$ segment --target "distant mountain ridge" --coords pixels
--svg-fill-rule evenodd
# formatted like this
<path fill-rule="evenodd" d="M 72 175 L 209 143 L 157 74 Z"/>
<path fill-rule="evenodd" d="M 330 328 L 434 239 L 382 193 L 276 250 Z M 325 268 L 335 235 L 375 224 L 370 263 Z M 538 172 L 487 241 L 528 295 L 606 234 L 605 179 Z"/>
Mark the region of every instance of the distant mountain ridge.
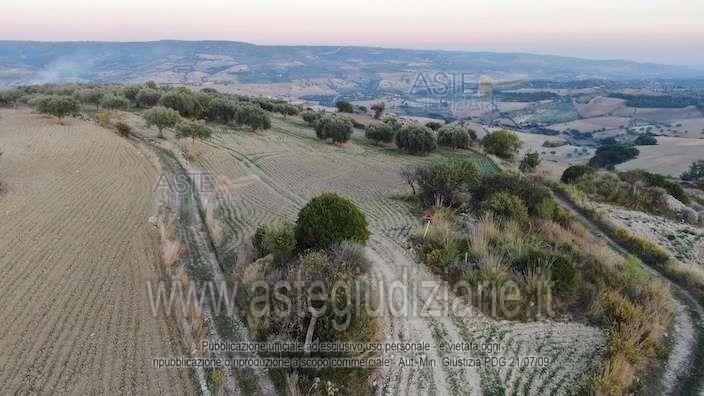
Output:
<path fill-rule="evenodd" d="M 381 75 L 424 72 L 461 73 L 471 76 L 484 75 L 499 79 L 504 78 L 545 79 L 560 81 L 591 79 L 627 80 L 636 79 L 699 78 L 704 77 L 704 70 L 681 66 L 675 66 L 620 60 L 592 60 L 551 55 L 435 50 L 417 50 L 346 46 L 279 46 L 259 45 L 230 41 L 187 41 L 166 40 L 149 42 L 58 42 L 0 41 L 0 85 L 58 82 L 123 82 L 151 80 L 167 83 L 204 84 L 258 84 L 285 83 L 315 79 L 337 79 L 356 83 L 379 80 Z"/>

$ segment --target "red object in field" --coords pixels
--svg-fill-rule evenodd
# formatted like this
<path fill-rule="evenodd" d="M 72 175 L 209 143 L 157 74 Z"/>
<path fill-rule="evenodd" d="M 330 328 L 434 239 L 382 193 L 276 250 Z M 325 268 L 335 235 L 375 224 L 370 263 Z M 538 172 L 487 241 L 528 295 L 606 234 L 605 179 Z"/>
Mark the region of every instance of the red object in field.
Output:
<path fill-rule="evenodd" d="M 425 212 L 423 216 L 423 220 L 429 222 L 431 222 L 433 218 L 433 216 L 432 212 Z"/>

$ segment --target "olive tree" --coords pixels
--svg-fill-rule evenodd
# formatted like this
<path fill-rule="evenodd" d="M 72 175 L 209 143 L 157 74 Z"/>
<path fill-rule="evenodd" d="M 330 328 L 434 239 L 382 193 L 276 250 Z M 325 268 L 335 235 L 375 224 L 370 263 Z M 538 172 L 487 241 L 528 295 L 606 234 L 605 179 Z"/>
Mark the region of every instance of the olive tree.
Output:
<path fill-rule="evenodd" d="M 375 111 L 374 112 L 374 118 L 376 119 L 380 119 L 385 109 L 385 104 L 384 102 L 381 102 L 374 104 L 371 106 L 371 110 Z"/>
<path fill-rule="evenodd" d="M 336 143 L 343 143 L 348 141 L 353 133 L 353 124 L 348 118 L 327 114 L 320 117 L 315 124 L 316 136 L 320 139 L 330 139 Z"/>
<path fill-rule="evenodd" d="M 101 101 L 106 92 L 100 88 L 88 88 L 86 89 L 82 89 L 77 92 L 77 96 L 81 103 L 88 104 L 94 104 L 96 107 L 96 111 L 100 110 Z"/>
<path fill-rule="evenodd" d="M 190 90 L 178 88 L 174 91 L 168 92 L 162 96 L 159 102 L 161 106 L 162 106 L 176 110 L 181 116 L 191 118 L 198 116 L 202 112 L 202 108 Z"/>
<path fill-rule="evenodd" d="M 124 96 L 131 101 L 135 101 L 136 103 L 136 97 L 139 92 L 143 87 L 139 85 L 128 85 L 124 87 L 122 91 Z"/>
<path fill-rule="evenodd" d="M 393 126 L 387 123 L 379 123 L 375 124 L 369 124 L 366 129 L 365 133 L 365 137 L 373 141 L 377 144 L 380 142 L 389 143 L 393 141 L 395 134 L 395 130 Z"/>
<path fill-rule="evenodd" d="M 505 159 L 511 159 L 518 151 L 522 144 L 518 136 L 511 132 L 504 130 L 499 130 L 486 135 L 482 141 L 482 144 L 487 152 L 489 153 Z"/>
<path fill-rule="evenodd" d="M 473 139 L 471 130 L 463 125 L 459 124 L 450 125 L 444 126 L 438 129 L 438 145 L 449 147 L 453 149 L 460 148 L 469 148 L 470 144 Z M 476 139 L 476 134 L 474 136 Z"/>
<path fill-rule="evenodd" d="M 232 122 L 235 118 L 237 111 L 237 107 L 234 103 L 229 100 L 221 98 L 215 98 L 209 102 L 207 106 L 205 111 L 207 119 L 211 121 L 217 121 L 222 122 L 226 124 Z"/>
<path fill-rule="evenodd" d="M 7 90 L 0 91 L 0 105 L 11 105 L 16 108 L 17 101 L 25 94 L 21 90 L 17 89 L 11 89 Z"/>
<path fill-rule="evenodd" d="M 209 138 L 212 134 L 211 129 L 206 126 L 204 122 L 194 121 L 187 121 L 182 123 L 177 126 L 177 136 L 183 138 L 191 138 L 194 144 L 196 139 L 205 139 Z"/>
<path fill-rule="evenodd" d="M 79 102 L 74 98 L 69 96 L 55 95 L 43 95 L 35 98 L 30 101 L 30 105 L 35 108 L 38 112 L 55 116 L 61 121 L 65 116 L 78 113 L 80 108 Z"/>
<path fill-rule="evenodd" d="M 122 110 L 126 110 L 129 106 L 130 103 L 128 99 L 124 97 L 110 94 L 105 96 L 100 100 L 100 104 L 103 108 L 113 110 L 119 109 Z"/>
<path fill-rule="evenodd" d="M 178 113 L 178 112 L 172 109 L 160 106 L 158 106 L 145 111 L 143 116 L 147 124 L 147 127 L 156 126 L 159 132 L 158 137 L 163 138 L 163 129 L 173 127 L 180 122 L 181 118 Z"/>
<path fill-rule="evenodd" d="M 137 92 L 135 99 L 137 106 L 144 108 L 149 108 L 155 106 L 159 101 L 161 97 L 161 93 L 155 89 L 149 88 L 142 88 Z"/>
<path fill-rule="evenodd" d="M 238 125 L 247 125 L 254 131 L 261 129 L 267 129 L 271 128 L 271 121 L 267 113 L 258 105 L 251 103 L 241 103 L 236 106 L 235 121 Z"/>
<path fill-rule="evenodd" d="M 400 129 L 396 134 L 396 144 L 398 148 L 407 153 L 424 155 L 431 152 L 437 148 L 437 143 L 435 135 L 432 130 L 424 126 L 409 125 Z"/>

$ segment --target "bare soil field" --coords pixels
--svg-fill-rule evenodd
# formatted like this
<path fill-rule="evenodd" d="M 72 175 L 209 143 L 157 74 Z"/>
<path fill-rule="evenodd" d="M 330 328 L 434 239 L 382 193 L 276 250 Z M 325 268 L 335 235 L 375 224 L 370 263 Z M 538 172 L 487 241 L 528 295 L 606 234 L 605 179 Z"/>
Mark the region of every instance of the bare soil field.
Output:
<path fill-rule="evenodd" d="M 628 126 L 630 119 L 626 117 L 606 116 L 598 117 L 577 120 L 569 122 L 557 124 L 553 124 L 551 128 L 561 131 L 565 131 L 571 129 L 575 129 L 581 132 L 592 132 L 603 128 L 610 129 L 618 128 L 622 126 Z"/>
<path fill-rule="evenodd" d="M 525 323 L 492 320 L 469 306 L 455 314 L 435 313 L 448 303 L 447 286 L 418 262 L 408 242 L 408 237 L 419 221 L 409 204 L 397 197 L 410 191 L 398 173 L 402 166 L 431 160 L 439 154 L 428 157 L 401 156 L 394 149 L 367 145 L 357 130 L 351 142 L 341 146 L 326 144 L 316 139 L 313 131 L 296 118 L 283 119 L 276 116 L 271 130 L 259 133 L 223 128 L 218 129 L 213 138 L 202 144 L 200 157 L 192 162 L 192 166 L 214 174 L 232 197 L 232 205 L 220 208 L 225 212 L 221 219 L 226 235 L 233 235 L 225 242 L 234 252 L 246 247 L 257 226 L 283 218 L 294 221 L 297 212 L 307 200 L 325 191 L 333 191 L 351 198 L 361 207 L 370 223 L 372 234 L 367 253 L 374 264 L 369 275 L 385 286 L 400 282 L 408 286 L 402 294 L 394 293 L 386 303 L 383 318 L 386 341 L 427 342 L 437 346 L 441 342 L 498 342 L 502 348 L 493 356 L 534 355 L 549 355 L 553 361 L 548 368 L 508 367 L 444 367 L 441 363 L 443 357 L 484 358 L 479 352 L 448 353 L 434 348 L 430 353 L 439 363 L 434 367 L 393 367 L 379 377 L 383 394 L 480 394 L 488 392 L 567 394 L 570 386 L 598 362 L 601 349 L 605 342 L 603 333 L 599 329 L 578 323 L 548 321 Z M 422 307 L 417 315 L 391 309 L 405 299 L 409 306 Z"/>
<path fill-rule="evenodd" d="M 704 159 L 704 140 L 672 137 L 657 137 L 658 145 L 648 146 L 638 146 L 640 153 L 637 158 L 617 166 L 617 170 L 624 170 L 641 169 L 664 175 L 678 176 L 688 169 L 690 164 L 694 161 Z"/>
<path fill-rule="evenodd" d="M 689 106 L 682 108 L 640 108 L 636 109 L 635 117 L 645 120 L 657 122 L 670 122 L 678 120 L 693 118 L 702 118 L 702 111 L 693 106 Z"/>
<path fill-rule="evenodd" d="M 582 164 L 586 164 L 590 158 L 594 155 L 594 148 L 581 147 L 567 144 L 559 147 L 544 147 L 543 144 L 547 141 L 554 141 L 562 139 L 558 136 L 550 136 L 519 132 L 513 132 L 518 135 L 522 143 L 518 158 L 522 158 L 523 155 L 528 152 L 538 152 L 542 161 L 538 169 L 539 173 L 553 180 L 559 179 L 563 171 L 570 165 Z"/>
<path fill-rule="evenodd" d="M 0 299 L 3 303 L 0 307 L 0 381 L 6 394 L 183 394 L 195 387 L 188 371 L 152 369 L 152 357 L 183 355 L 178 336 L 164 317 L 153 318 L 145 282 L 158 282 L 159 234 L 147 220 L 154 210 L 152 192 L 158 173 L 144 154 L 126 140 L 87 121 L 68 119 L 61 126 L 55 119 L 33 114 L 26 110 L 0 110 L 0 177 L 6 190 L 0 197 Z"/>
<path fill-rule="evenodd" d="M 588 118 L 610 115 L 615 111 L 624 107 L 625 105 L 625 100 L 616 98 L 597 96 L 589 101 L 588 103 L 580 104 L 578 103 L 574 105 L 581 117 Z"/>

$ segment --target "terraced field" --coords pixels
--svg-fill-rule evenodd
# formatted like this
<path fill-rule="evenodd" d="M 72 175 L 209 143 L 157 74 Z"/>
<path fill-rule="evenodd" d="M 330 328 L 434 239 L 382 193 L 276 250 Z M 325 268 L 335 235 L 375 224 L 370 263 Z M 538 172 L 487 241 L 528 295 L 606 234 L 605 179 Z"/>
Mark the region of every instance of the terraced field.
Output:
<path fill-rule="evenodd" d="M 55 119 L 32 114 L 27 110 L 0 110 L 0 148 L 4 153 L 0 162 L 0 172 L 5 190 L 0 197 L 0 325 L 0 383 L 5 394 L 58 394 L 183 394 L 194 388 L 188 371 L 155 370 L 150 364 L 153 357 L 183 354 L 178 338 L 164 317 L 152 317 L 145 281 L 158 281 L 159 235 L 147 221 L 153 210 L 152 189 L 158 174 L 144 154 L 126 140 L 89 122 L 71 118 L 60 126 Z"/>
<path fill-rule="evenodd" d="M 340 147 L 319 142 L 312 131 L 298 120 L 273 119 L 273 129 L 259 134 L 222 128 L 202 147 L 201 156 L 190 165 L 213 174 L 232 197 L 232 204 L 221 208 L 225 233 L 232 236 L 224 242 L 233 253 L 242 249 L 258 225 L 284 218 L 294 221 L 297 212 L 307 200 L 324 191 L 334 191 L 352 198 L 368 216 L 373 234 L 367 252 L 374 264 L 371 273 L 373 284 L 388 285 L 399 283 L 406 286 L 403 293 L 390 295 L 383 305 L 386 341 L 428 341 L 436 347 L 442 342 L 498 342 L 502 348 L 493 356 L 549 356 L 553 361 L 547 368 L 501 367 L 444 367 L 441 363 L 443 357 L 486 357 L 472 352 L 450 353 L 433 347 L 430 354 L 438 363 L 432 367 L 393 367 L 381 377 L 380 389 L 386 394 L 519 394 L 539 392 L 565 394 L 578 378 L 595 363 L 605 339 L 598 329 L 574 323 L 543 322 L 524 324 L 491 320 L 467 305 L 452 315 L 442 309 L 450 295 L 446 285 L 417 262 L 407 243 L 407 237 L 418 221 L 409 204 L 396 197 L 409 191 L 398 172 L 403 166 L 433 159 L 397 155 L 395 150 L 366 145 L 356 131 L 351 143 Z M 404 301 L 421 309 L 410 315 L 392 308 Z M 496 170 L 495 164 L 469 153 L 485 171 Z"/>

